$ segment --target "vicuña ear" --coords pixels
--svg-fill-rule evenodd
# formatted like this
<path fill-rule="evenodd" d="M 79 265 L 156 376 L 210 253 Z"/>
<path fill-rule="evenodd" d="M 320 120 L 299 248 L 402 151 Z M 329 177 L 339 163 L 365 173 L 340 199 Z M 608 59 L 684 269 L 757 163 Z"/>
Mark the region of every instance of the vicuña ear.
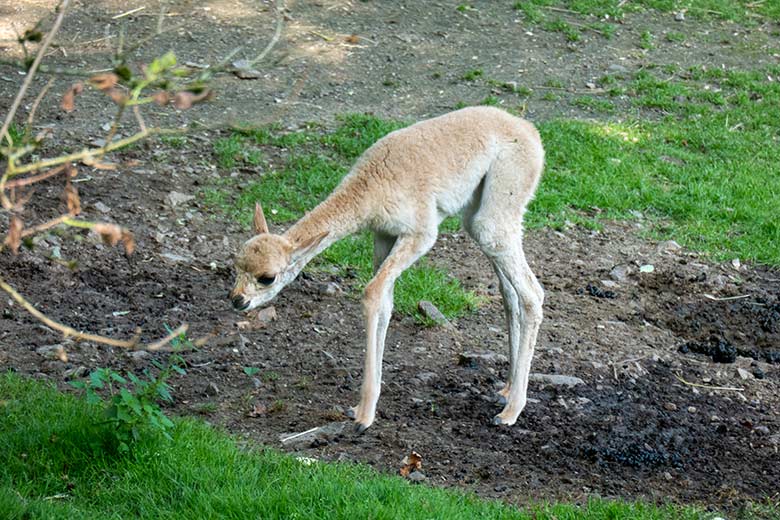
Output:
<path fill-rule="evenodd" d="M 291 258 L 293 262 L 295 262 L 311 250 L 317 247 L 322 241 L 329 233 L 329 230 L 324 232 L 306 240 L 306 241 L 296 246 Z"/>
<path fill-rule="evenodd" d="M 267 224 L 261 205 L 257 202 L 255 206 L 255 211 L 253 221 L 253 226 L 255 234 L 260 234 L 269 232 Z"/>

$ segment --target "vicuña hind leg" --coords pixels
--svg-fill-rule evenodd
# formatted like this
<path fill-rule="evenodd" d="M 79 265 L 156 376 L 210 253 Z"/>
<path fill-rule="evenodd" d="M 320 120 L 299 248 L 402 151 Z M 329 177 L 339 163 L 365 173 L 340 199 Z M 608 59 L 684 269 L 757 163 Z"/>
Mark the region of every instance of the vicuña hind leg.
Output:
<path fill-rule="evenodd" d="M 505 389 L 507 402 L 503 411 L 495 417 L 494 423 L 510 425 L 515 423 L 526 404 L 528 379 L 533 354 L 538 332 L 542 319 L 543 292 L 541 287 L 526 262 L 519 239 L 517 245 L 511 249 L 511 253 L 492 258 L 495 265 L 508 282 L 509 287 L 503 291 L 505 306 L 510 308 L 508 315 L 510 343 L 510 366 L 507 384 Z"/>
<path fill-rule="evenodd" d="M 522 229 L 518 220 L 510 220 L 507 225 L 508 229 L 501 229 L 502 221 L 486 217 L 487 211 L 482 210 L 475 215 L 467 211 L 464 220 L 465 227 L 489 259 L 499 279 L 509 334 L 510 366 L 506 385 L 498 392 L 505 402 L 505 409 L 493 419 L 496 424 L 513 425 L 526 404 L 528 377 L 538 331 L 542 318 L 543 290 L 527 264 L 522 247 Z"/>
<path fill-rule="evenodd" d="M 398 276 L 431 248 L 436 238 L 436 229 L 430 233 L 399 237 L 379 268 L 376 274 L 366 287 L 363 300 L 366 323 L 367 343 L 363 383 L 361 387 L 361 396 L 359 404 L 351 411 L 357 424 L 357 430 L 362 431 L 369 427 L 374 421 L 377 402 L 380 394 L 383 352 L 386 333 L 393 307 L 393 287 Z"/>

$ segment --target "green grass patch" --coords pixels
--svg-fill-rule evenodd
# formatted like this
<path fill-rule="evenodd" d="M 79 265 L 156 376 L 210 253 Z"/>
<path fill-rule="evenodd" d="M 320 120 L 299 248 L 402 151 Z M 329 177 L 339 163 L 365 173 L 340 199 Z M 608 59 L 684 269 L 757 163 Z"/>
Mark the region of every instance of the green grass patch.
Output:
<path fill-rule="evenodd" d="M 643 72 L 630 82 L 629 88 L 638 107 L 663 109 L 665 116 L 660 120 L 639 119 L 628 123 L 561 120 L 542 123 L 540 127 L 548 154 L 546 172 L 541 188 L 529 214 L 530 225 L 561 225 L 564 219 L 571 219 L 570 209 L 579 210 L 580 220 L 594 220 L 582 214 L 595 206 L 603 210 L 599 218 L 631 218 L 632 212 L 643 212 L 650 220 L 654 236 L 673 238 L 695 249 L 706 251 L 720 259 L 733 256 L 774 265 L 780 264 L 780 226 L 775 215 L 780 203 L 780 179 L 777 175 L 776 159 L 780 153 L 780 123 L 769 108 L 780 101 L 780 85 L 766 78 L 780 72 L 774 68 L 770 70 L 747 72 L 695 69 L 685 73 L 685 78 L 672 81 Z"/>
<path fill-rule="evenodd" d="M 537 24 L 547 22 L 552 15 L 557 13 L 556 9 L 565 9 L 575 15 L 603 18 L 608 15 L 611 19 L 621 19 L 628 13 L 651 9 L 666 13 L 684 10 L 687 16 L 705 19 L 728 20 L 748 24 L 753 24 L 766 20 L 775 20 L 780 18 L 780 2 L 774 1 L 757 2 L 752 0 L 701 0 L 680 2 L 676 0 L 639 0 L 628 2 L 616 0 L 524 0 L 513 4 L 513 8 L 522 12 L 529 23 Z"/>
<path fill-rule="evenodd" d="M 380 475 L 368 467 L 352 464 L 308 463 L 270 449 L 239 447 L 237 440 L 194 419 L 176 419 L 171 441 L 151 437 L 134 445 L 129 454 L 121 455 L 104 450 L 103 443 L 107 435 L 100 410 L 75 397 L 57 392 L 53 387 L 8 373 L 0 375 L 0 510 L 6 519 L 44 519 L 93 520 L 135 518 L 175 519 L 210 518 L 346 518 L 551 519 L 615 519 L 708 518 L 701 510 L 671 506 L 663 508 L 640 504 L 627 504 L 595 500 L 582 507 L 567 505 L 539 505 L 525 512 L 496 501 L 483 501 L 470 494 L 410 484 L 397 477 Z"/>

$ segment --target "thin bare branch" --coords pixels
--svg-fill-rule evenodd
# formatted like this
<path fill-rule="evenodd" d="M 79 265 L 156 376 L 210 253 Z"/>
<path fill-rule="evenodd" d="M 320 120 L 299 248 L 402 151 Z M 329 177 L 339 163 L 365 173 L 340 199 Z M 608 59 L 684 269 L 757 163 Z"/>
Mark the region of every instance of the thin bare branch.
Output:
<path fill-rule="evenodd" d="M 7 190 L 14 189 L 19 187 L 31 185 L 57 175 L 67 170 L 67 165 L 62 165 L 58 167 L 41 174 L 20 179 L 16 179 L 6 183 L 3 188 Z"/>
<path fill-rule="evenodd" d="M 129 340 L 119 340 L 89 333 L 79 331 L 55 321 L 45 315 L 30 303 L 12 287 L 6 283 L 4 279 L 0 277 L 0 288 L 10 295 L 20 305 L 37 319 L 49 327 L 62 333 L 67 338 L 72 338 L 78 341 L 83 340 L 123 348 L 142 350 L 160 350 L 168 343 L 180 335 L 185 333 L 188 327 L 185 323 L 162 339 L 146 345 L 140 344 L 140 334 L 137 334 Z"/>
<path fill-rule="evenodd" d="M 31 108 L 30 112 L 28 116 L 26 127 L 26 133 L 30 133 L 31 131 L 35 115 L 38 107 L 53 83 L 56 78 L 50 78 L 49 80 L 41 91 L 36 98 Z"/>
<path fill-rule="evenodd" d="M 276 45 L 280 38 L 282 33 L 283 23 L 284 18 L 283 13 L 284 3 L 283 5 L 283 0 L 278 0 L 275 2 L 276 20 L 276 26 L 274 34 L 271 40 L 259 55 L 249 62 L 249 66 L 254 66 L 263 59 L 272 49 Z"/>
<path fill-rule="evenodd" d="M 8 129 L 20 105 L 23 98 L 31 83 L 37 69 L 55 35 L 58 31 L 68 7 L 70 0 L 61 0 L 59 7 L 59 13 L 51 29 L 47 34 L 31 66 L 19 91 L 10 108 L 2 127 L 0 130 L 0 142 L 6 136 L 10 144 L 11 140 Z"/>

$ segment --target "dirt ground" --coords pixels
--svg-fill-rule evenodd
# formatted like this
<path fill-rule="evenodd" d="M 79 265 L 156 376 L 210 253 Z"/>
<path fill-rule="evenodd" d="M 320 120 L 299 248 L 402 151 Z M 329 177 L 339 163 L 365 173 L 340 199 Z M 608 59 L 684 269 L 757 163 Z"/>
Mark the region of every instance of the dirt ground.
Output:
<path fill-rule="evenodd" d="M 489 421 L 500 408 L 494 392 L 506 375 L 507 363 L 500 355 L 462 363 L 463 352 L 507 353 L 503 314 L 495 279 L 485 259 L 463 233 L 443 235 L 429 257 L 486 299 L 477 312 L 456 321 L 454 329 L 422 327 L 409 317 L 395 316 L 388 331 L 384 381 L 377 422 L 361 437 L 345 432 L 282 448 L 319 459 L 360 461 L 395 474 L 411 449 L 421 454 L 428 484 L 463 488 L 518 504 L 537 499 L 583 500 L 591 496 L 705 504 L 734 509 L 749 501 L 777 500 L 780 487 L 780 272 L 737 262 L 714 263 L 671 242 L 646 240 L 646 222 L 641 218 L 631 223 L 611 223 L 599 232 L 577 228 L 529 231 L 526 241 L 527 256 L 546 290 L 545 314 L 532 371 L 581 377 L 585 384 L 569 387 L 532 381 L 529 404 L 514 427 L 493 427 Z M 133 229 L 139 246 L 130 258 L 86 235 L 42 234 L 34 250 L 0 257 L 3 276 L 45 312 L 77 329 L 128 338 L 140 326 L 149 340 L 165 333 L 164 324 L 190 323 L 191 337 L 216 334 L 205 348 L 185 354 L 188 375 L 174 379 L 172 414 L 196 415 L 250 440 L 282 449 L 280 437 L 344 419 L 343 410 L 357 403 L 363 355 L 363 328 L 356 280 L 308 270 L 275 301 L 277 319 L 263 330 L 239 331 L 226 295 L 232 282 L 231 256 L 248 232 L 205 206 L 199 192 L 219 177 L 256 178 L 262 168 L 227 171 L 216 168 L 210 149 L 216 131 L 190 133 L 183 149 L 151 141 L 122 153 L 118 171 L 82 170 L 80 189 L 86 217 L 118 222 Z M 587 109 L 568 102 L 609 71 L 629 74 L 653 64 L 727 66 L 776 62 L 767 47 L 778 44 L 769 24 L 746 28 L 725 22 L 686 20 L 650 13 L 628 15 L 611 40 L 587 31 L 577 43 L 528 24 L 509 2 L 472 2 L 476 10 L 458 11 L 454 2 L 321 2 L 286 2 L 282 38 L 260 67 L 261 78 L 241 81 L 229 73 L 215 78 L 215 101 L 175 116 L 148 114 L 149 121 L 170 124 L 280 121 L 287 129 L 309 120 L 331 125 L 338 114 L 363 111 L 410 120 L 446 112 L 460 102 L 475 103 L 493 92 L 505 107 L 526 104 L 525 116 L 539 122 L 557 116 L 591 117 Z M 180 62 L 215 63 L 241 45 L 237 57 L 252 58 L 266 46 L 275 26 L 273 9 L 265 2 L 214 0 L 207 2 L 168 1 L 166 24 L 183 26 L 161 36 L 156 50 L 176 49 Z M 68 344 L 68 363 L 52 355 L 63 339 L 4 298 L 0 303 L 0 366 L 61 384 L 100 366 L 140 371 L 165 354 L 120 351 L 88 343 Z M 105 69 L 121 22 L 138 33 L 157 23 L 158 2 L 77 1 L 47 62 L 49 66 Z M 98 97 L 85 96 L 73 114 L 59 114 L 56 97 L 42 104 L 39 122 L 72 148 L 100 137 L 111 115 Z M 0 58 L 11 59 L 19 54 L 8 38 L 45 13 L 53 1 L 23 1 L 0 8 Z M 25 216 L 30 222 L 51 215 L 62 187 L 53 182 L 40 187 Z M 460 78 L 477 67 L 497 82 L 513 81 L 534 91 L 527 99 Z M 9 104 L 21 77 L 12 66 L 0 64 L 0 107 Z M 651 51 L 638 47 L 639 35 L 648 29 L 658 36 L 673 30 L 692 35 L 685 45 L 661 39 Z M 196 198 L 173 205 L 167 196 L 174 190 Z M 53 255 L 78 262 L 74 270 L 50 259 Z M 146 9 L 117 20 L 111 17 L 142 5 Z M 53 90 L 63 91 L 69 81 L 58 79 Z M 40 75 L 32 90 L 40 89 L 47 77 Z M 327 287 L 334 282 L 343 290 L 335 295 Z M 155 54 L 139 50 L 138 61 Z M 558 98 L 542 95 L 553 88 Z"/>

